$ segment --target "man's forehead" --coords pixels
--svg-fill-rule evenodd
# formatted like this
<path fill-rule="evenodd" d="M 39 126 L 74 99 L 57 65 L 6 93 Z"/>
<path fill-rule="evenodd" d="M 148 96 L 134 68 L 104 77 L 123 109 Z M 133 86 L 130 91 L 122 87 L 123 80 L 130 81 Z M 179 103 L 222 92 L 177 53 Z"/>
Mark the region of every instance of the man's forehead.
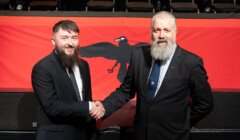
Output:
<path fill-rule="evenodd" d="M 161 19 L 156 19 L 153 23 L 153 27 L 164 27 L 169 28 L 173 27 L 174 23 L 172 20 L 168 19 L 169 20 Z"/>

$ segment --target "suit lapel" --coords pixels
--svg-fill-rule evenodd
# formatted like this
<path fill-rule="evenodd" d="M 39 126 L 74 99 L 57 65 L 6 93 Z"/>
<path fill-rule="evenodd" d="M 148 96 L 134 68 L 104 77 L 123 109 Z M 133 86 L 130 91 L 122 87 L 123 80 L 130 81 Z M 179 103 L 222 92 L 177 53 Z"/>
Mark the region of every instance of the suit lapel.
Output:
<path fill-rule="evenodd" d="M 51 55 L 52 57 L 51 56 L 51 61 L 53 64 L 53 68 L 56 69 L 57 73 L 57 75 L 61 78 L 58 78 L 62 80 L 60 81 L 63 82 L 63 85 L 66 86 L 67 89 L 69 89 L 69 95 L 70 93 L 73 97 L 73 98 L 77 100 L 77 98 L 73 85 L 72 86 L 71 81 L 68 75 L 66 70 L 61 61 L 58 57 L 56 53 L 53 51 Z"/>
<path fill-rule="evenodd" d="M 170 84 L 172 83 L 167 82 L 166 78 L 167 79 L 173 79 L 174 75 L 175 77 L 175 73 L 174 71 L 176 68 L 176 64 L 180 62 L 179 61 L 181 56 L 181 50 L 178 45 L 177 47 L 174 54 L 172 59 L 170 63 L 164 78 L 161 86 L 154 100 L 156 101 L 159 100 L 165 88 Z"/>
<path fill-rule="evenodd" d="M 150 54 L 150 47 L 146 48 L 145 47 L 145 51 L 143 48 L 144 59 L 143 70 L 142 77 L 143 83 L 142 81 L 143 86 L 142 84 L 143 90 L 143 97 L 144 95 L 146 99 L 147 98 L 149 101 L 150 103 L 150 100 L 148 94 L 148 88 L 147 86 L 149 73 L 151 68 L 152 58 Z"/>

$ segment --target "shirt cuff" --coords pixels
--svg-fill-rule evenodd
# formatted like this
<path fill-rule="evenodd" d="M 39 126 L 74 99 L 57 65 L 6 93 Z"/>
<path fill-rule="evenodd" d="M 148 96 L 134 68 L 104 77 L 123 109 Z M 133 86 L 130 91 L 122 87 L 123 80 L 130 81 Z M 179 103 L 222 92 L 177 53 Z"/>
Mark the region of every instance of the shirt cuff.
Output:
<path fill-rule="evenodd" d="M 90 100 L 89 102 L 89 111 L 93 110 L 92 109 L 92 105 Z"/>

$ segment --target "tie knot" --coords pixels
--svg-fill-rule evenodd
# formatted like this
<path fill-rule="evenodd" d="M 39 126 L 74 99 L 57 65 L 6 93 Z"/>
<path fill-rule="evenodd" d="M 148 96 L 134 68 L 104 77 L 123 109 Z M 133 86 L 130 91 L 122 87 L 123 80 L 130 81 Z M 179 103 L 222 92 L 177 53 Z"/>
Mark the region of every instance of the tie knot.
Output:
<path fill-rule="evenodd" d="M 159 60 L 155 60 L 155 65 L 160 65 L 161 63 L 161 61 Z"/>
<path fill-rule="evenodd" d="M 71 67 L 68 67 L 68 69 L 69 73 L 73 73 L 73 71 Z"/>

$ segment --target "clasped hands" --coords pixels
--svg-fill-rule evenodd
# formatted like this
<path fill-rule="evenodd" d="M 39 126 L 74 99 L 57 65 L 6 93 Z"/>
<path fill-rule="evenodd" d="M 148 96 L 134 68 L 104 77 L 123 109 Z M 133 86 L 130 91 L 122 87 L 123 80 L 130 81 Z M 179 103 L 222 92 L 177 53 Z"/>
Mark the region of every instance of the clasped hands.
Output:
<path fill-rule="evenodd" d="M 91 102 L 92 108 L 90 111 L 90 113 L 91 117 L 95 118 L 97 120 L 103 117 L 105 113 L 105 111 L 104 107 L 100 101 L 93 101 L 95 102 Z"/>

